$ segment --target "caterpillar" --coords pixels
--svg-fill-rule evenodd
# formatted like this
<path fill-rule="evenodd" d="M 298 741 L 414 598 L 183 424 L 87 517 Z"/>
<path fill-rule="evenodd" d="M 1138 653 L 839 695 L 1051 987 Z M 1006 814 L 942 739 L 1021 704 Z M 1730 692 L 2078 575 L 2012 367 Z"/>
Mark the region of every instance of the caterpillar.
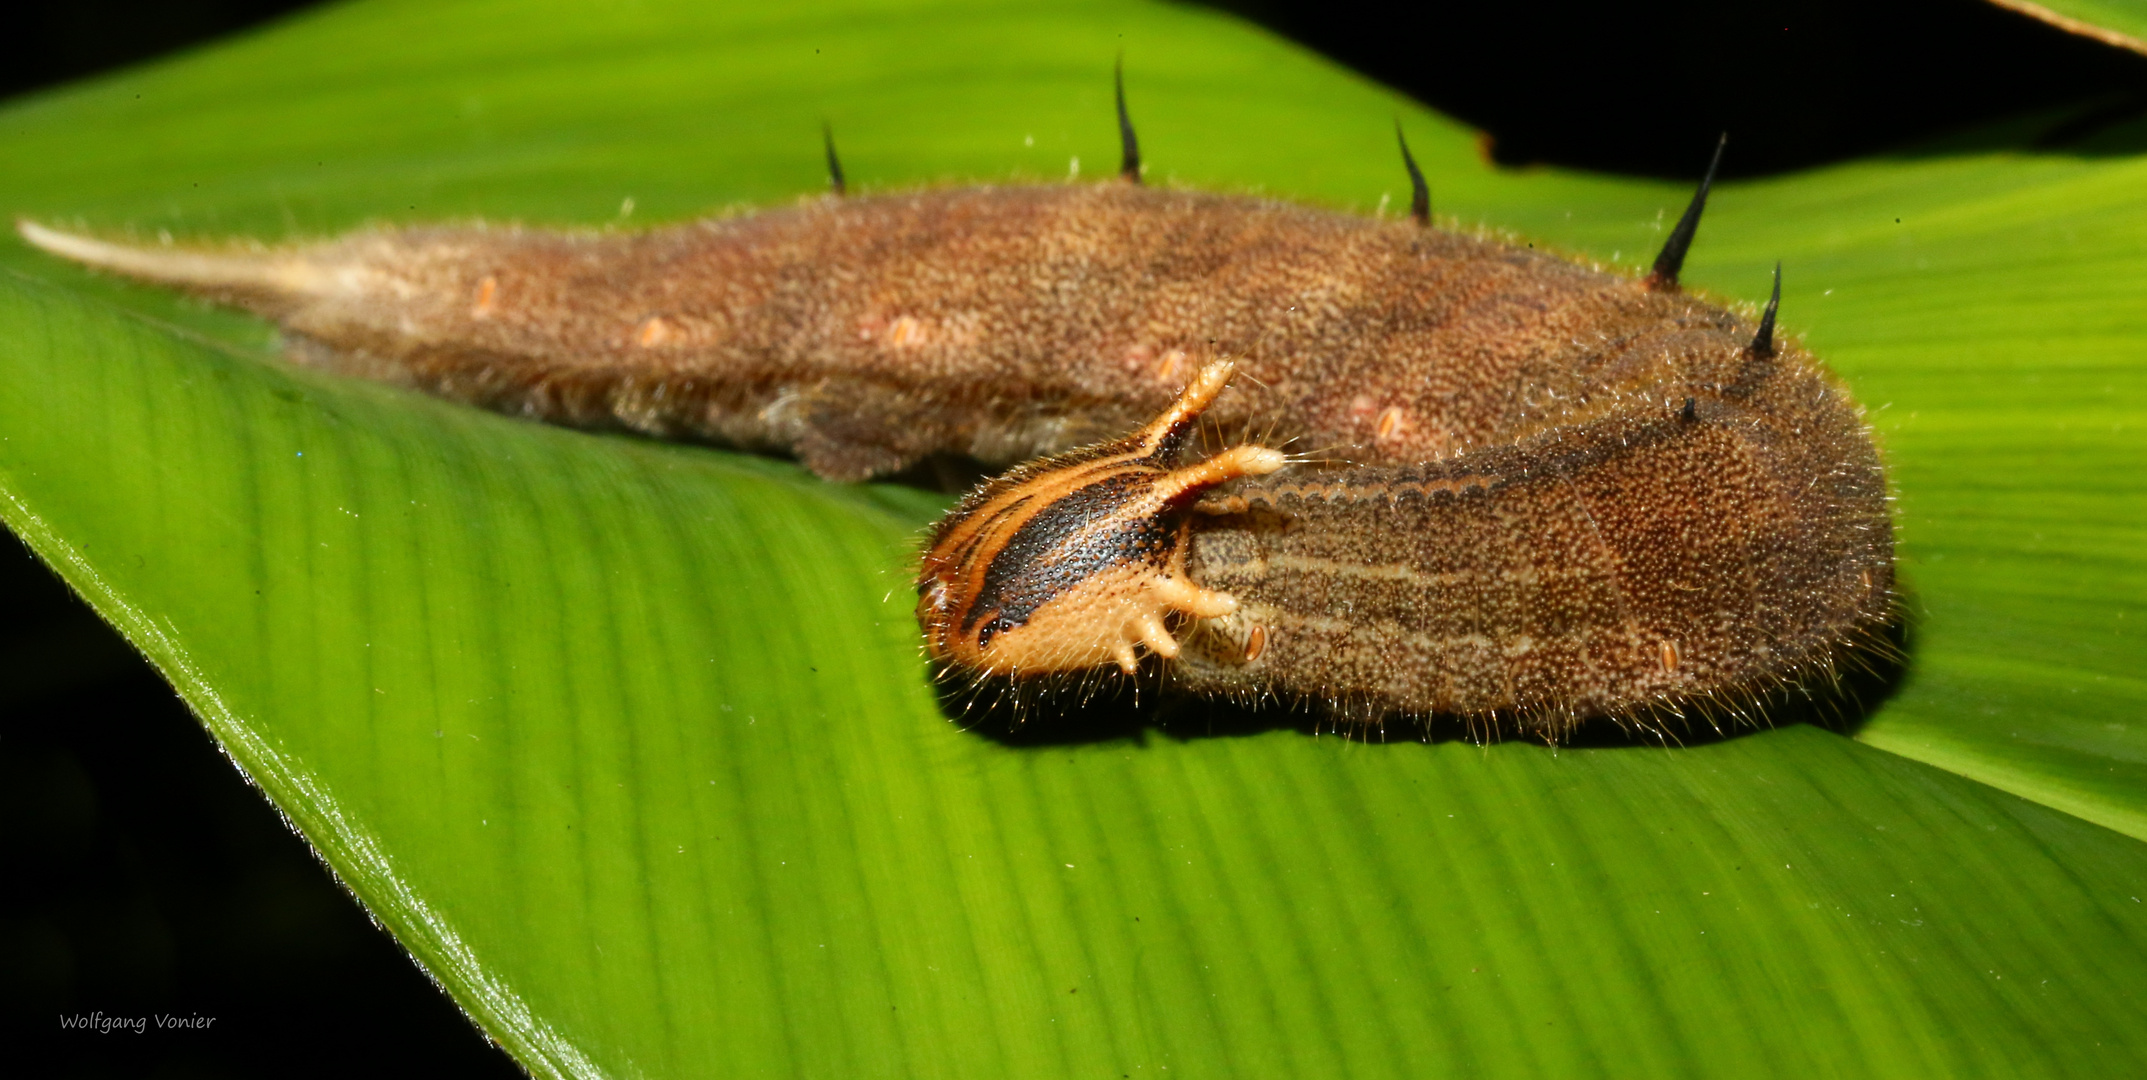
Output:
<path fill-rule="evenodd" d="M 932 532 L 919 570 L 919 617 L 929 655 L 959 672 L 1006 678 L 1154 663 L 1171 686 L 1246 701 L 1314 701 L 1340 719 L 1452 715 L 1557 741 L 1593 717 L 1644 722 L 1818 678 L 1871 644 L 1893 613 L 1892 537 L 1884 469 L 1858 407 L 1813 356 L 1774 335 L 1781 281 L 1757 323 L 1678 287 L 1715 167 L 1643 278 L 1432 225 L 1427 182 L 1402 141 L 1413 196 L 1408 221 L 1373 219 L 1257 197 L 1145 186 L 1120 81 L 1121 175 L 1105 182 L 946 188 L 852 197 L 828 140 L 832 192 L 786 207 L 627 234 L 470 225 L 374 228 L 324 242 L 279 248 L 140 248 L 18 221 L 23 238 L 57 256 L 241 307 L 278 322 L 294 359 L 540 420 L 787 453 L 834 482 L 890 475 L 937 454 L 1018 467 L 972 492 Z M 1189 445 L 1197 424 L 1266 435 L 1201 459 Z"/>

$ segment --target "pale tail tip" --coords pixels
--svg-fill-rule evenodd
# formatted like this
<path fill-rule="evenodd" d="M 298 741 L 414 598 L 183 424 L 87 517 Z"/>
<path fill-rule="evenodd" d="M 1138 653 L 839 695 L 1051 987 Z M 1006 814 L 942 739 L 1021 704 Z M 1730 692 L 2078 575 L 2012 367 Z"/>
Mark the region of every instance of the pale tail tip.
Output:
<path fill-rule="evenodd" d="M 100 240 L 43 226 L 26 218 L 16 218 L 16 231 L 27 243 L 46 252 L 77 263 L 147 281 L 197 290 L 241 290 L 273 296 L 296 296 L 317 290 L 321 276 L 301 259 L 250 254 L 211 253 L 181 249 L 152 249 Z"/>
<path fill-rule="evenodd" d="M 61 253 L 67 241 L 77 239 L 68 234 L 44 227 L 26 217 L 17 217 L 14 222 L 17 233 L 28 243 L 48 252 Z"/>
<path fill-rule="evenodd" d="M 137 254 L 133 249 L 44 226 L 24 217 L 18 217 L 15 222 L 16 231 L 27 243 L 48 253 L 87 265 L 125 269 L 131 261 L 128 256 Z"/>

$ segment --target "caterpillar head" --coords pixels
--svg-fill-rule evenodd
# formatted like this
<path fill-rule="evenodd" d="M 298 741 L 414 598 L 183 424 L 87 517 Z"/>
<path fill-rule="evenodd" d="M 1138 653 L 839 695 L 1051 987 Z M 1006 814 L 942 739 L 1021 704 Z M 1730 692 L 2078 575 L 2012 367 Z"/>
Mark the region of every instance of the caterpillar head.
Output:
<path fill-rule="evenodd" d="M 981 487 L 938 524 L 920 570 L 918 615 L 932 659 L 994 676 L 1078 670 L 1114 663 L 1129 675 L 1138 669 L 1137 645 L 1168 658 L 1179 652 L 1166 620 L 1173 615 L 1212 619 L 1237 610 L 1234 598 L 1193 584 L 1183 567 L 1188 525 L 1182 511 L 1204 491 L 1236 477 L 1274 472 L 1286 462 L 1281 451 L 1259 446 L 1238 446 L 1192 466 L 1174 467 L 1177 455 L 1201 414 L 1227 384 L 1234 370 L 1229 360 L 1204 366 L 1169 410 L 1130 437 L 1031 463 Z"/>

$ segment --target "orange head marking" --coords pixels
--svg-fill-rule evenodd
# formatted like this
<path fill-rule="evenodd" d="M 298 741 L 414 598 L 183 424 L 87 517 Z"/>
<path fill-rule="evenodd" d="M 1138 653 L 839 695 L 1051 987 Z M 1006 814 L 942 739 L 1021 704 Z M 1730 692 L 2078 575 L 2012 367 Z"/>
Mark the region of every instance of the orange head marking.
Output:
<path fill-rule="evenodd" d="M 1229 382 L 1234 365 L 1223 360 L 1203 367 L 1169 410 L 1125 439 L 1034 462 L 984 485 L 941 521 L 922 562 L 918 613 L 931 657 L 997 676 L 1074 670 L 1114 663 L 1129 675 L 1137 670 L 1137 645 L 1168 658 L 1179 652 L 1165 621 L 1174 614 L 1210 619 L 1235 612 L 1236 600 L 1192 583 L 1183 567 L 1187 528 L 1183 512 L 1203 491 L 1238 477 L 1273 472 L 1287 460 L 1279 450 L 1241 445 L 1193 465 L 1177 467 L 1175 460 L 1203 411 Z"/>

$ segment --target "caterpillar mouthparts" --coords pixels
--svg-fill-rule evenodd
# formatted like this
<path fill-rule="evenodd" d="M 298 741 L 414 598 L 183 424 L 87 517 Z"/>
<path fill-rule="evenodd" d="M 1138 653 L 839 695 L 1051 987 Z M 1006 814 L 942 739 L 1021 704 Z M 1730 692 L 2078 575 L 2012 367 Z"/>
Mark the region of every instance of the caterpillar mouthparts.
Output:
<path fill-rule="evenodd" d="M 1750 699 L 1872 649 L 1893 611 L 1892 534 L 1884 472 L 1859 409 L 1813 357 L 1774 336 L 1781 278 L 1758 324 L 1682 292 L 1677 277 L 1708 195 L 1713 166 L 1646 277 L 1635 279 L 1430 224 L 1429 186 L 1402 142 L 1413 194 L 1409 221 L 1374 220 L 1259 198 L 1145 187 L 1121 93 L 1122 175 L 1104 184 L 957 188 L 850 197 L 829 138 L 832 195 L 785 208 L 625 235 L 468 226 L 370 230 L 310 246 L 213 252 L 127 246 L 18 222 L 25 240 L 68 259 L 227 302 L 277 320 L 296 359 L 542 420 L 787 452 L 834 481 L 888 474 L 935 453 L 1019 466 L 967 497 L 932 533 L 917 582 L 927 653 L 950 668 L 995 678 L 1099 667 L 1133 673 L 1151 652 L 1171 686 L 1248 701 L 1311 699 L 1346 719 L 1450 713 L 1559 740 L 1589 717 L 1631 718 Z M 1348 462 L 1291 461 L 1271 446 L 1245 445 L 1187 462 L 1187 436 L 1202 419 L 1224 430 L 1266 430 L 1277 444 L 1344 447 Z M 1259 392 L 1222 393 L 1234 373 L 1258 382 Z"/>

